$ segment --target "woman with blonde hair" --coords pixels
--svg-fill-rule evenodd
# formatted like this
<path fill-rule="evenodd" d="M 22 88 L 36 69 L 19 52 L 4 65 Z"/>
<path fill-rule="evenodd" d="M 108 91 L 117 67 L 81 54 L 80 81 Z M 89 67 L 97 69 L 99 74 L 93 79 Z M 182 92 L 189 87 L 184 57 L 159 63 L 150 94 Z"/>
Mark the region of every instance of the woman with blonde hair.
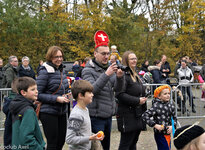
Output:
<path fill-rule="evenodd" d="M 120 141 L 119 150 L 135 150 L 136 148 L 136 144 L 138 140 L 140 133 L 143 129 L 143 125 L 141 116 L 146 109 L 146 102 L 147 98 L 145 96 L 145 88 L 142 83 L 136 71 L 136 67 L 137 59 L 136 55 L 131 51 L 127 51 L 123 54 L 122 59 L 122 63 L 125 67 L 129 68 L 125 70 L 125 84 L 120 92 L 117 92 L 116 95 L 118 102 L 117 119 L 118 129 L 121 133 L 121 137 Z"/>

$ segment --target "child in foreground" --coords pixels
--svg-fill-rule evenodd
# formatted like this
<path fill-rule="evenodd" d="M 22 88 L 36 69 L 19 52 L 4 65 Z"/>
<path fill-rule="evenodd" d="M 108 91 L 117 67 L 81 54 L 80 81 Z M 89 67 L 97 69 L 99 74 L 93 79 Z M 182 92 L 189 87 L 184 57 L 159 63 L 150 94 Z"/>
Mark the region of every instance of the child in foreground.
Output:
<path fill-rule="evenodd" d="M 37 99 L 38 93 L 37 86 L 35 80 L 29 77 L 21 77 L 16 79 L 14 83 L 14 87 L 17 93 L 16 97 L 12 100 L 9 106 L 9 109 L 12 115 L 12 149 L 22 149 L 37 150 L 41 150 L 45 149 L 45 143 L 43 139 L 41 131 L 39 126 L 37 117 L 35 111 L 34 112 L 35 107 L 34 103 Z"/>
<path fill-rule="evenodd" d="M 157 144 L 158 150 L 171 150 L 171 135 L 170 135 L 172 132 L 172 123 L 171 116 L 172 118 L 173 116 L 175 128 L 176 127 L 176 123 L 175 106 L 169 102 L 170 98 L 170 87 L 167 85 L 162 85 L 164 86 L 159 86 L 154 92 L 154 97 L 155 99 L 153 101 L 152 107 L 146 111 L 143 115 L 143 119 L 150 127 L 154 127 L 154 134 L 155 140 Z"/>
<path fill-rule="evenodd" d="M 92 90 L 93 92 L 93 87 L 90 83 L 90 82 L 83 80 L 78 80 L 73 83 L 71 90 L 73 97 L 77 102 L 76 106 L 73 108 L 69 117 L 68 122 L 67 132 L 66 139 L 66 143 L 69 144 L 69 150 L 75 150 L 79 149 L 90 150 L 91 148 L 91 140 L 103 140 L 104 136 L 98 137 L 98 134 L 92 134 L 91 129 L 91 123 L 88 109 L 86 106 L 90 103 L 92 102 L 93 95 Z"/>
<path fill-rule="evenodd" d="M 182 127 L 177 129 L 174 135 L 174 143 L 175 147 L 179 150 L 205 150 L 205 132 L 203 128 L 199 126 L 194 124 L 195 125 L 186 125 Z"/>

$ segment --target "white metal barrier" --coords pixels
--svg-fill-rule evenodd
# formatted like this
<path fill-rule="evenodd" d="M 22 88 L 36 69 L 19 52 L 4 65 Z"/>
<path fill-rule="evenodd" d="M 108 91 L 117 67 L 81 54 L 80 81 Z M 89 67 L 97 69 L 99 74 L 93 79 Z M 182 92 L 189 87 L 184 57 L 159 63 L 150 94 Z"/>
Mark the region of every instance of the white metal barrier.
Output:
<path fill-rule="evenodd" d="M 170 101 L 175 103 L 176 108 L 175 112 L 176 111 L 177 118 L 184 119 L 189 119 L 194 118 L 192 119 L 201 118 L 205 118 L 205 101 L 201 101 L 201 95 L 202 91 L 201 86 L 203 84 L 199 83 L 191 83 L 189 84 L 184 84 L 176 85 L 175 88 L 170 86 L 171 90 L 170 97 L 171 97 Z M 146 93 L 149 93 L 147 104 L 149 110 L 150 106 L 151 108 L 154 93 L 154 89 L 159 86 L 160 86 L 165 84 L 144 84 L 144 85 L 146 88 Z M 11 91 L 11 88 L 2 88 L 0 89 L 1 107 L 0 106 L 1 110 L 2 110 L 3 106 L 4 96 L 8 96 L 10 91 Z M 5 117 L 4 113 L 1 111 L 0 112 L 0 131 L 4 130 L 3 125 Z M 178 93 L 180 90 L 182 95 L 181 100 L 179 100 Z M 189 101 L 189 99 L 191 99 L 188 93 L 192 93 L 191 96 L 193 99 L 193 101 Z M 192 107 L 194 107 L 196 112 L 192 112 Z M 187 87 L 189 87 L 187 93 Z M 182 99 L 183 96 L 183 101 Z"/>
<path fill-rule="evenodd" d="M 201 98 L 202 92 L 202 84 L 200 83 L 191 83 L 187 84 L 180 84 L 174 88 L 176 88 L 177 89 L 173 90 L 173 99 L 175 102 L 176 106 L 177 118 L 191 119 L 192 117 L 193 119 L 200 118 L 205 118 L 205 110 L 204 105 L 205 107 L 205 101 L 201 101 L 204 100 Z"/>
<path fill-rule="evenodd" d="M 174 86 L 170 86 L 171 90 L 170 97 L 172 98 L 169 100 L 175 104 L 176 117 L 178 118 L 178 125 L 181 126 L 179 120 L 180 119 L 204 119 L 205 117 L 205 101 L 201 101 L 204 100 L 201 98 L 202 90 L 202 84 L 200 83 L 191 83 L 187 84 L 175 84 Z M 164 84 L 144 84 L 150 92 L 151 93 L 149 97 L 148 98 L 147 105 L 148 109 L 151 107 L 154 93 L 154 88 Z M 180 95 L 179 93 L 181 93 L 181 97 Z"/>

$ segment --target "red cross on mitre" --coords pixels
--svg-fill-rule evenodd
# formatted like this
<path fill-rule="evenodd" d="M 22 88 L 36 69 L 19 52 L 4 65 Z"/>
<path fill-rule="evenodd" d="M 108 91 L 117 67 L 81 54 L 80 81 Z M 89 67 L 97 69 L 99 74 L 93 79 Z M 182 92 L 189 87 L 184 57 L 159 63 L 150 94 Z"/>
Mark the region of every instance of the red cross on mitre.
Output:
<path fill-rule="evenodd" d="M 108 35 L 106 34 L 107 33 L 101 30 L 100 30 L 96 32 L 94 38 L 95 44 L 96 44 L 95 48 L 99 47 L 100 46 L 108 46 L 109 40 Z"/>

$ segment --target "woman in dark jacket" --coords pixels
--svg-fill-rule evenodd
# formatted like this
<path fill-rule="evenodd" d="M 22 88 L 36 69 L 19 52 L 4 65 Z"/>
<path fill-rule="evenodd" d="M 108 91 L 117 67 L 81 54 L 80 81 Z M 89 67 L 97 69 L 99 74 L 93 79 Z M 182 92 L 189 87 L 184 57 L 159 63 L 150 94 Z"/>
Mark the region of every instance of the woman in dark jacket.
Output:
<path fill-rule="evenodd" d="M 22 58 L 22 63 L 19 68 L 18 72 L 18 76 L 20 77 L 24 77 L 25 76 L 30 77 L 34 79 L 37 79 L 35 77 L 35 73 L 33 69 L 29 63 L 30 61 L 29 57 L 25 56 Z"/>
<path fill-rule="evenodd" d="M 154 62 L 154 66 L 149 66 L 148 69 L 152 75 L 153 80 L 153 84 L 163 84 L 164 83 L 165 85 L 166 81 L 167 80 L 163 80 L 163 75 L 161 71 L 160 72 L 161 64 L 162 64 L 160 60 L 155 60 Z M 158 87 L 155 85 L 153 86 L 152 87 L 152 92 L 154 92 L 154 90 Z"/>
<path fill-rule="evenodd" d="M 141 70 L 147 72 L 149 72 L 148 68 L 149 66 L 149 61 L 147 60 L 145 60 L 140 69 Z"/>
<path fill-rule="evenodd" d="M 161 71 L 160 72 L 161 65 L 161 61 L 157 60 L 155 61 L 154 62 L 154 66 L 149 66 L 148 68 L 151 73 L 152 73 L 153 83 L 158 84 L 162 84 L 163 82 L 163 75 Z"/>
<path fill-rule="evenodd" d="M 130 70 L 125 72 L 125 84 L 123 88 L 120 92 L 116 93 L 116 97 L 118 98 L 118 104 L 117 117 L 118 129 L 121 133 L 121 137 L 120 141 L 119 150 L 132 150 L 136 149 L 136 144 L 138 140 L 140 133 L 143 128 L 143 125 L 141 116 L 146 109 L 146 102 L 147 98 L 143 96 L 145 95 L 145 89 L 140 79 L 137 74 L 135 69 L 136 67 L 137 59 L 136 55 L 132 52 L 128 51 L 123 54 L 122 61 L 124 66 L 128 66 Z"/>
<path fill-rule="evenodd" d="M 69 84 L 68 86 L 68 81 L 66 78 L 66 76 L 63 71 L 63 67 L 62 63 L 64 55 L 62 50 L 61 48 L 56 46 L 51 46 L 48 50 L 46 57 L 47 62 L 43 64 L 40 68 L 37 79 L 38 93 L 38 100 L 42 103 L 39 117 L 42 123 L 45 136 L 46 136 L 47 142 L 47 150 L 61 150 L 64 144 L 65 140 L 67 124 L 66 117 L 68 106 L 69 101 L 66 95 L 68 92 Z"/>

